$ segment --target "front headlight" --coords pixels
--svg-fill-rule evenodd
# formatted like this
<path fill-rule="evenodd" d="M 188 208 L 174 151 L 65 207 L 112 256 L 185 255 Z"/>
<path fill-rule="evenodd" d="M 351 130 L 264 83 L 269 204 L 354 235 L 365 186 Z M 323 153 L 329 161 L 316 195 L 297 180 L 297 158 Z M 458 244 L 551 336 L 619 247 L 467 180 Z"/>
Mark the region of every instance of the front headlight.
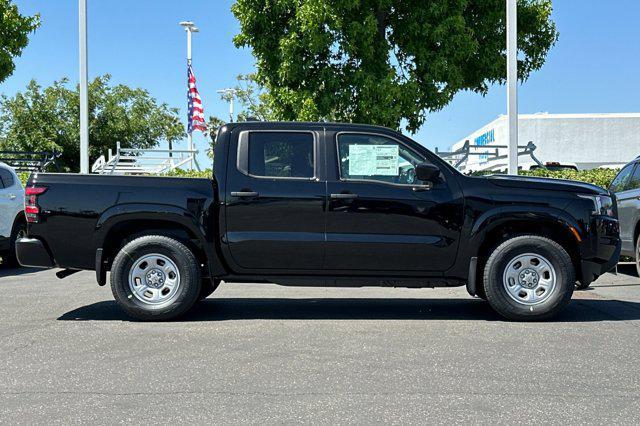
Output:
<path fill-rule="evenodd" d="M 613 201 L 612 197 L 604 195 L 579 195 L 579 197 L 592 200 L 594 204 L 594 209 L 591 213 L 595 215 L 600 215 L 614 217 L 613 205 Z"/>

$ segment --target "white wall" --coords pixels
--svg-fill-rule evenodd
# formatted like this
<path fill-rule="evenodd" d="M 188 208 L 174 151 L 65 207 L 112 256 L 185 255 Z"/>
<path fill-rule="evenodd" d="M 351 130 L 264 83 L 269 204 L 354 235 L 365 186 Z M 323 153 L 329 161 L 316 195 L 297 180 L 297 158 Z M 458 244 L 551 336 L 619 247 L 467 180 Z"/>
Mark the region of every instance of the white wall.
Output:
<path fill-rule="evenodd" d="M 608 164 L 625 164 L 640 155 L 640 114 L 530 114 L 519 116 L 519 145 L 523 145 L 532 140 L 537 147 L 535 155 L 542 162 L 576 163 L 581 170 Z M 506 115 L 500 117 L 455 144 L 451 150 L 459 149 L 467 139 L 473 145 L 476 138 L 492 130 L 496 140 L 488 145 L 507 145 L 507 127 Z M 464 170 L 469 171 L 487 167 L 486 160 L 476 156 L 470 158 Z M 533 162 L 530 157 L 519 156 L 519 164 L 529 164 Z M 506 149 L 500 152 L 506 154 Z"/>

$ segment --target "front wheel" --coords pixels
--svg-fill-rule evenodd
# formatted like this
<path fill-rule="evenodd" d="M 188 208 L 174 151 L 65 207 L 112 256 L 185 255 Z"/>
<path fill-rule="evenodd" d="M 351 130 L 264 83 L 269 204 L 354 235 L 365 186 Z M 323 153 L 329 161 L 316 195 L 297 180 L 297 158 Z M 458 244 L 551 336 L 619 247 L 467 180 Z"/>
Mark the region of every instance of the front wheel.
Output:
<path fill-rule="evenodd" d="M 111 270 L 111 288 L 116 301 L 131 317 L 141 320 L 166 320 L 175 318 L 187 312 L 198 299 L 201 291 L 200 269 L 192 251 L 179 241 L 168 237 L 152 235 L 138 238 L 125 245 L 115 258 Z"/>
<path fill-rule="evenodd" d="M 484 282 L 487 299 L 493 309 L 506 318 L 514 320 L 540 320 L 552 317 L 562 310 L 571 298 L 575 285 L 575 274 L 570 255 L 557 243 L 547 238 L 533 235 L 514 237 L 504 242 L 491 254 L 484 271 Z"/>

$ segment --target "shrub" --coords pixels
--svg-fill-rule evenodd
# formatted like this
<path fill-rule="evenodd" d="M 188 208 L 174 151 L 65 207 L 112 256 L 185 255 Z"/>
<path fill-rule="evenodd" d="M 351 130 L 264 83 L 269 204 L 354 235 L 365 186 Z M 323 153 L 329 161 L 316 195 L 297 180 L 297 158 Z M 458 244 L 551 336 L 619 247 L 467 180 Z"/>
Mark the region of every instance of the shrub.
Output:
<path fill-rule="evenodd" d="M 200 171 L 192 170 L 176 169 L 163 175 L 171 177 L 195 178 L 212 178 L 212 170 L 208 169 Z"/>
<path fill-rule="evenodd" d="M 578 171 L 569 169 L 558 171 L 553 171 L 545 169 L 538 169 L 530 171 L 520 171 L 519 175 L 524 176 L 545 177 L 557 179 L 564 179 L 584 182 L 596 185 L 607 189 L 619 171 L 619 169 L 612 169 L 604 168 L 602 169 L 582 170 Z M 483 175 L 496 173 L 477 172 L 472 175 Z"/>

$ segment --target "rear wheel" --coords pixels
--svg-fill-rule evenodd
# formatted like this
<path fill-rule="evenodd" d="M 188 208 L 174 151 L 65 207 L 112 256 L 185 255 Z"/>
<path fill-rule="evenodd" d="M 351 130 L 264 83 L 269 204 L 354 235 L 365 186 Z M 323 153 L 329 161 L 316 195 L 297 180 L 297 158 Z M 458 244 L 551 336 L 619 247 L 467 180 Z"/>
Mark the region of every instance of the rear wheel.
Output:
<path fill-rule="evenodd" d="M 14 229 L 12 231 L 10 242 L 10 248 L 6 258 L 8 266 L 19 266 L 19 264 L 16 255 L 16 243 L 18 239 L 27 237 L 27 224 L 21 221 L 19 221 L 14 225 Z"/>
<path fill-rule="evenodd" d="M 187 312 L 198 299 L 201 289 L 200 271 L 194 254 L 182 243 L 172 238 L 154 235 L 137 238 L 123 247 L 114 260 L 111 271 L 111 287 L 115 299 L 128 315 L 141 320 L 166 320 L 175 318 Z"/>
<path fill-rule="evenodd" d="M 496 248 L 487 262 L 484 272 L 484 284 L 487 299 L 493 309 L 506 318 L 514 320 L 537 320 L 548 319 L 561 311 L 571 298 L 575 285 L 575 272 L 569 255 L 558 243 L 540 236 L 528 235 L 509 239 Z"/>

